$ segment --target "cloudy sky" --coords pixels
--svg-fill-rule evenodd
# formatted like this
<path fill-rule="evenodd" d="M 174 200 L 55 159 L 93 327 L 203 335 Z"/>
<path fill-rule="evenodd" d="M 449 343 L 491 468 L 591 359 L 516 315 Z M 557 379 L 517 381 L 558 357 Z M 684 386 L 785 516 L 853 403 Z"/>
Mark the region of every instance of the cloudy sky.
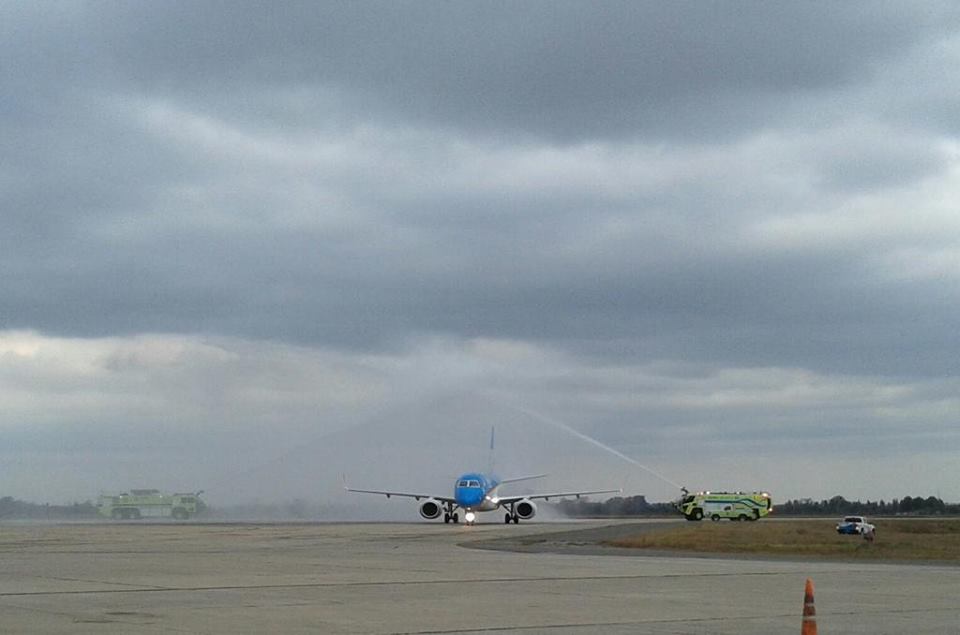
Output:
<path fill-rule="evenodd" d="M 213 500 L 282 497 L 340 500 L 337 477 L 346 471 L 355 485 L 447 488 L 458 470 L 484 465 L 489 425 L 498 425 L 500 472 L 552 471 L 549 486 L 619 486 L 657 501 L 674 497 L 676 486 L 771 490 L 776 497 L 888 498 L 923 494 L 960 502 L 960 16 L 956 3 L 463 2 L 79 2 L 0 2 L 0 495 L 63 502 L 131 486 L 206 490 Z M 635 459 L 644 470 L 564 431 L 563 424 Z"/>

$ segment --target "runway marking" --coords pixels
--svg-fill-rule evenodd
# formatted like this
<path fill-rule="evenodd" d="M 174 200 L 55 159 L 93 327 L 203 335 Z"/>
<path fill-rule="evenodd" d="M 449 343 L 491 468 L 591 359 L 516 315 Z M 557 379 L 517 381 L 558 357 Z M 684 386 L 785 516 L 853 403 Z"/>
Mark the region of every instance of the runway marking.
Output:
<path fill-rule="evenodd" d="M 797 575 L 793 572 L 770 571 L 772 572 L 675 574 L 653 575 L 640 574 L 596 576 L 556 576 L 509 578 L 442 579 L 434 580 L 406 580 L 363 582 L 323 582 L 256 585 L 235 585 L 180 587 L 163 587 L 159 586 L 138 588 L 46 591 L 24 591 L 0 592 L 0 598 L 7 597 L 70 595 L 135 593 L 220 591 L 307 588 L 345 588 L 431 585 L 500 584 L 540 582 L 578 582 L 624 580 L 645 580 L 660 579 L 746 577 Z M 116 584 L 109 582 L 97 581 L 103 584 Z"/>
<path fill-rule="evenodd" d="M 52 576 L 41 576 L 37 575 L 36 578 L 43 580 L 52 580 L 70 582 L 74 582 L 93 583 L 105 585 L 112 585 L 124 587 L 132 587 L 136 590 L 144 588 L 164 589 L 167 587 L 152 585 L 117 582 L 113 582 L 106 580 Z M 0 592 L 0 596 L 4 595 Z"/>

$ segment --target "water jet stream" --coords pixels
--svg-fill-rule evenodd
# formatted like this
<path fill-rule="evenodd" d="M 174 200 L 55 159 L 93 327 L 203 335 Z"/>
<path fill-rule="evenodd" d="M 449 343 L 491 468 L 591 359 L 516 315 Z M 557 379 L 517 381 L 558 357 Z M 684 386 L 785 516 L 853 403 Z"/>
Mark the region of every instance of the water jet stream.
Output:
<path fill-rule="evenodd" d="M 629 456 L 589 436 L 554 418 L 523 407 L 497 400 L 499 404 L 526 415 L 541 422 L 564 431 L 605 451 L 641 469 L 678 489 L 682 489 L 682 486 Z"/>

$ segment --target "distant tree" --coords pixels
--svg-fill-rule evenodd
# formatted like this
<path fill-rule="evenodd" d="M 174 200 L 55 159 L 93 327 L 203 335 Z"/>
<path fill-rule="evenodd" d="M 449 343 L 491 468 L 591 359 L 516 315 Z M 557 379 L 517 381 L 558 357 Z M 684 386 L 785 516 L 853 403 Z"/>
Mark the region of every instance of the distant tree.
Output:
<path fill-rule="evenodd" d="M 942 500 L 934 496 L 930 496 L 924 501 L 923 512 L 930 514 L 944 514 L 946 506 Z"/>
<path fill-rule="evenodd" d="M 827 505 L 827 510 L 833 514 L 841 514 L 850 506 L 844 497 L 837 495 L 830 499 Z"/>
<path fill-rule="evenodd" d="M 905 496 L 900 502 L 898 512 L 904 514 L 911 514 L 917 509 L 917 505 L 914 498 L 910 496 Z"/>

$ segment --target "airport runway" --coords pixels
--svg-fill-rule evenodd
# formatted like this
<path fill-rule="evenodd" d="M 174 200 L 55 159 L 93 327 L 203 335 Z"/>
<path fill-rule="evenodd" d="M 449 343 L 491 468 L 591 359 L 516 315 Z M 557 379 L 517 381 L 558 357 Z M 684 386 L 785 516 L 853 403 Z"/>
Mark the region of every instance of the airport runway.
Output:
<path fill-rule="evenodd" d="M 749 560 L 593 554 L 589 534 L 565 533 L 581 529 L 602 532 L 609 522 L 457 526 L 438 524 L 180 524 L 0 525 L 0 633 L 227 633 L 488 634 L 510 633 L 564 635 L 611 634 L 712 634 L 763 635 L 799 632 L 805 578 L 814 578 L 820 634 L 882 633 L 953 634 L 960 632 L 960 567 Z M 466 548 L 462 543 L 512 536 L 518 551 Z"/>

